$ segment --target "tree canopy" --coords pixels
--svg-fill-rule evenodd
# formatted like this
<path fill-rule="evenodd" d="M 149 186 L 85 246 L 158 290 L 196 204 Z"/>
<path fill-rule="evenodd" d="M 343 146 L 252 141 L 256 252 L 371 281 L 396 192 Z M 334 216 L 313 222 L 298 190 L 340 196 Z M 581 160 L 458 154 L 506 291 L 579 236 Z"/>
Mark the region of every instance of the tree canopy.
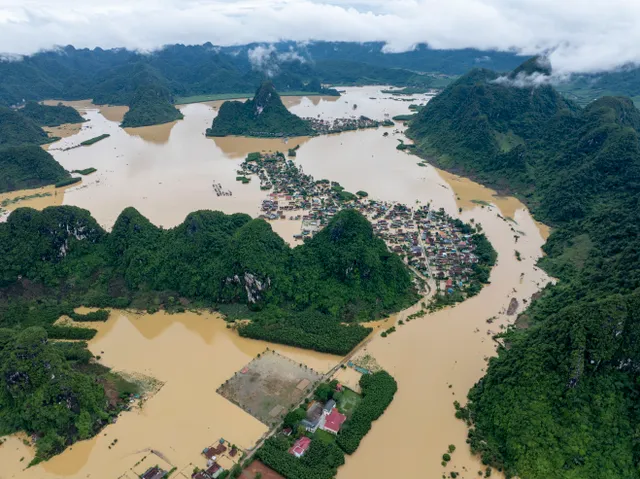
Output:
<path fill-rule="evenodd" d="M 47 126 L 51 127 L 69 123 L 79 123 L 85 121 L 75 108 L 60 104 L 53 106 L 44 105 L 34 101 L 28 101 L 23 107 L 17 111 L 22 114 L 40 126 Z"/>
<path fill-rule="evenodd" d="M 26 144 L 27 145 L 0 147 L 0 193 L 10 191 L 39 187 L 56 183 L 70 177 L 69 173 L 46 151 L 39 146 Z"/>

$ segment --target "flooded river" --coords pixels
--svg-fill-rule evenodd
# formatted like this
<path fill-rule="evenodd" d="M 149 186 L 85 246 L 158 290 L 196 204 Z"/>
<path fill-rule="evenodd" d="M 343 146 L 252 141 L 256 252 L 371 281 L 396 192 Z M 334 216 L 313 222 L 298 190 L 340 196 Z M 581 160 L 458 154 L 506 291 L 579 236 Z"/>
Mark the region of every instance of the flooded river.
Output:
<path fill-rule="evenodd" d="M 468 390 L 483 374 L 487 359 L 497 348 L 491 336 L 516 318 L 505 313 L 512 298 L 518 299 L 520 309 L 550 279 L 534 266 L 549 231 L 535 222 L 517 199 L 496 197 L 494 192 L 468 180 L 428 167 L 418 167 L 419 159 L 396 149 L 402 127 L 376 129 L 288 141 L 235 138 L 210 139 L 203 136 L 221 102 L 180 106 L 185 118 L 179 122 L 142 129 L 122 129 L 86 102 L 74 105 L 86 112 L 82 130 L 50 146 L 49 151 L 68 170 L 96 167 L 98 172 L 84 178 L 81 185 L 30 202 L 35 207 L 64 203 L 87 208 L 105 228 L 110 228 L 122 209 L 133 205 L 154 223 L 168 227 L 179 224 L 189 212 L 202 208 L 257 215 L 264 194 L 255 180 L 246 186 L 235 181 L 237 167 L 248 152 L 259 150 L 285 150 L 299 144 L 296 159 L 308 174 L 340 182 L 349 191 L 365 190 L 375 199 L 444 207 L 451 216 L 479 223 L 498 252 L 498 263 L 491 275 L 491 282 L 479 295 L 463 303 L 397 327 L 397 332 L 383 339 L 379 334 L 366 346 L 366 351 L 397 379 L 399 387 L 395 400 L 338 474 L 339 479 L 391 477 L 441 477 L 444 472 L 457 471 L 466 479 L 476 477 L 481 463 L 467 451 L 465 425 L 454 417 L 453 400 L 464 402 Z M 165 385 L 140 411 L 126 413 L 96 438 L 78 444 L 46 463 L 23 472 L 33 453 L 15 437 L 0 447 L 0 478 L 46 478 L 125 477 L 143 450 L 156 449 L 177 464 L 198 463 L 200 450 L 221 436 L 243 447 L 252 447 L 267 427 L 214 392 L 220 384 L 268 346 L 286 356 L 325 372 L 341 358 L 240 338 L 215 316 L 190 313 L 175 315 L 131 315 L 116 311 L 90 344 L 90 349 L 113 369 L 153 376 Z M 416 96 L 413 102 L 396 101 L 376 87 L 351 88 L 340 98 L 287 99 L 286 104 L 296 115 L 329 118 L 362 114 L 378 120 L 408 112 L 408 104 L 425 102 L 426 96 Z M 296 229 L 295 221 L 276 222 L 273 228 L 289 242 Z M 102 132 L 112 136 L 92 146 L 62 151 Z M 457 446 L 446 469 L 439 462 L 449 443 Z M 216 196 L 211 185 L 216 182 L 232 196 Z M 396 316 L 401 319 L 413 311 L 409 310 Z M 107 448 L 117 438 L 117 447 Z"/>

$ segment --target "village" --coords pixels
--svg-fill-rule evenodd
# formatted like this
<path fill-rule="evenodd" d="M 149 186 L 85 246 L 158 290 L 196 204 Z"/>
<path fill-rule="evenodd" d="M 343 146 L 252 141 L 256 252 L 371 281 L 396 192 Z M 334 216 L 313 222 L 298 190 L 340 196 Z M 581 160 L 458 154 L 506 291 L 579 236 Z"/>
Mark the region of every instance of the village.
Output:
<path fill-rule="evenodd" d="M 324 374 L 319 373 L 303 364 L 291 360 L 268 348 L 225 382 L 218 393 L 269 426 L 269 431 L 263 435 L 252 449 L 242 449 L 221 437 L 201 450 L 199 464 L 190 463 L 179 469 L 167 461 L 162 462 L 162 454 L 152 450 L 153 455 L 148 462 L 146 456 L 138 465 L 136 475 L 143 479 L 164 479 L 170 477 L 198 479 L 222 479 L 226 478 L 255 479 L 284 479 L 284 477 L 266 465 L 256 453 L 269 438 L 276 439 L 286 447 L 280 452 L 296 460 L 302 460 L 315 442 L 325 445 L 334 445 L 344 423 L 351 417 L 362 400 L 363 395 L 359 383 L 359 377 L 381 370 L 374 359 L 367 355 L 359 355 L 351 360 L 346 359 Z M 276 404 L 272 409 L 259 410 L 265 403 Z M 274 389 L 265 386 L 276 380 L 279 387 Z"/>
<path fill-rule="evenodd" d="M 281 152 L 266 154 L 250 153 L 242 164 L 238 174 L 242 178 L 258 177 L 260 188 L 271 192 L 261 205 L 260 218 L 270 221 L 279 220 L 301 221 L 301 231 L 293 236 L 295 241 L 306 241 L 327 225 L 330 219 L 343 209 L 350 208 L 358 210 L 372 223 L 374 233 L 385 241 L 389 249 L 400 256 L 416 275 L 417 282 L 424 287 L 434 288 L 445 294 L 466 291 L 474 274 L 474 266 L 479 260 L 474 252 L 476 248 L 473 239 L 475 228 L 449 216 L 442 209 L 435 211 L 428 205 L 409 206 L 395 202 L 383 202 L 370 199 L 366 191 L 348 192 L 338 183 L 324 179 L 316 180 Z"/>
<path fill-rule="evenodd" d="M 308 122 L 317 134 L 330 134 L 369 128 L 376 128 L 380 126 L 394 126 L 394 122 L 388 119 L 381 122 L 362 115 L 358 117 L 342 118 L 337 118 L 332 120 L 317 118 L 304 118 L 304 120 Z"/>

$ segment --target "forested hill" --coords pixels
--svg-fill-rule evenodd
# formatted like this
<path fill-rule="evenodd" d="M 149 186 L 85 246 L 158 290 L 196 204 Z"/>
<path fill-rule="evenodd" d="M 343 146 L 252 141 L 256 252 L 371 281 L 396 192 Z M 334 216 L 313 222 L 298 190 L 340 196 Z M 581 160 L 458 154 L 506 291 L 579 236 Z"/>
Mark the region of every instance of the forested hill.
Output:
<path fill-rule="evenodd" d="M 158 229 L 131 207 L 123 211 L 110 234 L 103 231 L 87 211 L 73 207 L 52 207 L 39 212 L 29 209 L 17 209 L 0 228 L 0 298 L 4 287 L 15 289 L 10 301 L 17 305 L 25 279 L 51 288 L 53 306 L 60 294 L 64 303 L 106 306 L 158 307 L 169 296 L 200 304 L 239 303 L 258 311 L 251 334 L 260 337 L 262 327 L 273 333 L 282 327 L 277 341 L 330 352 L 348 352 L 366 333 L 366 328 L 342 326 L 345 317 L 354 322 L 375 318 L 402 307 L 414 298 L 413 286 L 408 272 L 399 257 L 388 252 L 383 241 L 375 237 L 371 226 L 361 214 L 350 210 L 339 213 L 324 230 L 310 241 L 292 250 L 263 220 L 254 220 L 243 214 L 225 215 L 219 212 L 201 211 L 191 213 L 180 226 L 168 230 Z M 18 318 L 0 308 L 0 316 L 13 324 L 38 323 L 38 307 L 32 310 L 23 310 Z M 295 311 L 293 322 L 281 321 Z"/>
<path fill-rule="evenodd" d="M 498 357 L 491 360 L 486 376 L 469 392 L 469 405 L 457 414 L 469 420 L 471 447 L 482 455 L 485 462 L 522 478 L 639 478 L 640 452 L 636 436 L 640 426 L 640 313 L 640 113 L 627 98 L 604 97 L 581 109 L 561 99 L 551 87 L 517 88 L 497 79 L 495 72 L 475 71 L 461 78 L 428 104 L 412 122 L 409 132 L 418 145 L 418 152 L 446 169 L 463 170 L 492 185 L 520 192 L 537 217 L 555 227 L 544 249 L 547 254 L 540 264 L 560 281 L 556 286 L 549 286 L 517 321 L 518 327 L 505 335 L 508 348 L 500 348 Z"/>
<path fill-rule="evenodd" d="M 285 137 L 302 136 L 314 134 L 314 131 L 310 125 L 299 117 L 288 111 L 282 102 L 272 83 L 267 81 L 260 86 L 252 99 L 244 102 L 238 101 L 227 101 L 222 104 L 210 127 L 206 132 L 207 136 L 224 136 L 231 135 L 265 137 L 274 136 Z"/>
<path fill-rule="evenodd" d="M 30 119 L 39 126 L 47 126 L 52 127 L 70 123 L 79 123 L 85 121 L 76 109 L 60 104 L 53 106 L 49 106 L 38 103 L 34 101 L 29 101 L 18 111 L 23 115 Z"/>
<path fill-rule="evenodd" d="M 0 193 L 24 189 L 34 188 L 57 183 L 71 176 L 47 151 L 37 145 L 29 144 L 25 145 L 0 147 Z"/>
<path fill-rule="evenodd" d="M 15 110 L 0 106 L 0 193 L 22 189 L 39 187 L 56 183 L 70 176 L 68 172 L 46 151 L 38 146 L 51 140 L 47 133 L 30 118 L 23 114 L 23 109 Z"/>
<path fill-rule="evenodd" d="M 165 123 L 184 118 L 179 110 L 173 106 L 173 99 L 165 80 L 152 68 L 145 64 L 135 64 L 129 78 L 128 71 L 123 72 L 128 79 L 124 82 L 122 89 L 118 89 L 113 86 L 98 99 L 100 103 L 119 104 L 123 103 L 129 106 L 129 110 L 125 115 L 122 123 L 122 127 L 138 127 Z"/>
<path fill-rule="evenodd" d="M 49 139 L 47 133 L 41 128 L 31 119 L 23 115 L 18 111 L 5 107 L 0 106 L 0 147 L 11 145 L 18 145 L 27 143 L 36 144 L 41 144 L 46 143 Z"/>

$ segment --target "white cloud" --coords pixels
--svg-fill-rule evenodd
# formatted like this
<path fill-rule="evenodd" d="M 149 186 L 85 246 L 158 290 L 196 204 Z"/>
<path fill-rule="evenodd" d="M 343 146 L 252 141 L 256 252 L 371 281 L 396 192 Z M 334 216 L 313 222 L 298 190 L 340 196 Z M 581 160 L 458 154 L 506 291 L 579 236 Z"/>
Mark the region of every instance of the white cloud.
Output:
<path fill-rule="evenodd" d="M 640 0 L 295 0 L 108 0 L 0 0 L 0 52 L 24 54 L 59 45 L 72 44 L 78 47 L 124 47 L 148 50 L 170 43 L 194 44 L 208 42 L 224 45 L 262 42 L 271 43 L 282 39 L 305 40 L 386 41 L 385 51 L 393 52 L 409 50 L 419 43 L 428 42 L 433 48 L 467 48 L 513 50 L 527 54 L 547 52 L 555 70 L 561 73 L 602 71 L 628 64 L 640 64 Z"/>
<path fill-rule="evenodd" d="M 562 79 L 554 76 L 548 75 L 538 72 L 528 75 L 524 72 L 520 72 L 515 77 L 505 76 L 501 76 L 494 80 L 493 83 L 521 88 L 534 87 L 559 83 Z"/>
<path fill-rule="evenodd" d="M 254 70 L 261 71 L 268 75 L 267 76 L 272 77 L 278 73 L 280 64 L 284 62 L 299 61 L 303 63 L 307 60 L 291 47 L 286 52 L 277 52 L 274 45 L 263 46 L 259 45 L 247 51 L 248 58 L 251 65 Z"/>

